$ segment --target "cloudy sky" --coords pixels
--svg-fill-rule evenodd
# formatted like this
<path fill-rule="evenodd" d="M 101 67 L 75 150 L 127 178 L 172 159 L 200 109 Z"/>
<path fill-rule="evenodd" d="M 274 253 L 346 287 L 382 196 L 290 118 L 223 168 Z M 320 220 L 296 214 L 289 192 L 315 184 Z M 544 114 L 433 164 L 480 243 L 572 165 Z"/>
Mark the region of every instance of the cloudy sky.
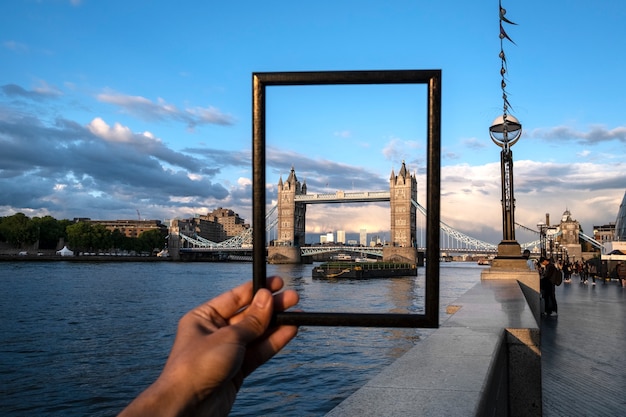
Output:
<path fill-rule="evenodd" d="M 499 149 L 488 137 L 488 127 L 502 112 L 498 1 L 293 1 L 249 2 L 114 0 L 12 0 L 0 15 L 0 216 L 20 211 L 30 216 L 52 215 L 57 218 L 89 217 L 99 219 L 141 218 L 164 220 L 202 214 L 219 207 L 231 208 L 251 222 L 251 190 L 252 72 L 418 69 L 442 69 L 442 221 L 474 237 L 497 244 L 501 238 Z M 590 235 L 594 226 L 613 222 L 626 188 L 624 46 L 626 9 L 609 0 L 556 2 L 503 0 L 507 18 L 518 25 L 504 25 L 512 42 L 503 43 L 507 61 L 506 88 L 511 112 L 525 126 L 522 138 L 513 148 L 517 222 L 532 228 L 549 213 L 555 222 L 567 208 Z M 281 174 L 285 180 L 292 166 L 311 192 L 386 190 L 392 168 L 397 172 L 403 160 L 418 177 L 420 202 L 425 203 L 425 89 L 421 86 L 348 86 L 340 87 L 268 87 L 268 196 L 272 196 Z M 384 232 L 390 228 L 386 206 L 310 206 L 306 222 L 309 233 L 333 230 Z"/>

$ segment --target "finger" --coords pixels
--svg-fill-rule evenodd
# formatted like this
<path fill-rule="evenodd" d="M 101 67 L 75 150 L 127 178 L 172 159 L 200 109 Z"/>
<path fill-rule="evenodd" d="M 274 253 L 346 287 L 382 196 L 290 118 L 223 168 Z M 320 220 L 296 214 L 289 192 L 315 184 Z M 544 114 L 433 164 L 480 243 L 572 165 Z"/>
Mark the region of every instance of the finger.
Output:
<path fill-rule="evenodd" d="M 271 292 L 275 292 L 278 291 L 283 288 L 284 284 L 284 282 L 282 278 L 278 276 L 272 276 L 267 278 L 266 283 L 266 288 L 268 288 Z"/>
<path fill-rule="evenodd" d="M 298 330 L 297 326 L 284 325 L 273 329 L 263 338 L 249 347 L 246 352 L 245 358 L 241 368 L 245 378 L 256 369 L 274 356 L 290 341 L 296 336 Z"/>
<path fill-rule="evenodd" d="M 209 315 L 212 317 L 213 311 L 223 318 L 227 320 L 235 314 L 241 309 L 249 304 L 252 299 L 252 282 L 247 282 L 219 295 L 196 308 L 196 312 L 203 316 Z"/>
<path fill-rule="evenodd" d="M 293 290 L 285 290 L 284 292 L 280 293 L 274 295 L 274 311 L 284 311 L 296 305 L 299 301 L 299 296 L 297 292 Z"/>
<path fill-rule="evenodd" d="M 284 311 L 296 305 L 299 301 L 299 297 L 296 291 L 292 290 L 287 290 L 281 293 L 274 294 L 273 299 L 273 307 L 274 311 Z M 245 317 L 245 311 L 232 317 L 229 321 L 230 325 L 236 324 L 243 320 Z"/>
<path fill-rule="evenodd" d="M 250 281 L 219 295 L 201 306 L 201 308 L 208 306 L 222 317 L 228 319 L 251 302 L 253 295 L 252 293 L 253 285 L 251 281 Z M 277 276 L 273 276 L 268 278 L 266 287 L 273 292 L 280 290 L 284 284 L 283 279 Z"/>
<path fill-rule="evenodd" d="M 273 308 L 273 297 L 269 290 L 263 288 L 257 292 L 249 307 L 240 314 L 237 318 L 236 323 L 231 323 L 233 329 L 237 332 L 240 341 L 244 344 L 250 343 L 264 334 L 268 327 L 271 319 Z"/>
<path fill-rule="evenodd" d="M 268 330 L 265 335 L 249 346 L 246 353 L 246 357 L 242 366 L 242 371 L 245 377 L 261 365 L 269 360 L 277 353 L 291 340 L 296 336 L 298 330 L 297 326 L 282 325 Z M 298 294 L 293 290 L 287 290 L 282 293 L 274 295 L 274 307 L 275 311 L 283 311 L 297 304 L 299 300 Z"/>

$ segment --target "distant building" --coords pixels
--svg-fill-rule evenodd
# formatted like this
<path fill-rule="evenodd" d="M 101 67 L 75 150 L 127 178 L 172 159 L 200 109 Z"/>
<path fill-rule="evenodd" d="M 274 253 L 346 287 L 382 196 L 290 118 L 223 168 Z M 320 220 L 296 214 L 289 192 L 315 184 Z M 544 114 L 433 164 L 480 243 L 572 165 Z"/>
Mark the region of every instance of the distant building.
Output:
<path fill-rule="evenodd" d="M 611 222 L 608 224 L 600 226 L 594 225 L 593 228 L 593 238 L 597 241 L 601 243 L 609 242 L 615 240 L 615 223 Z"/>
<path fill-rule="evenodd" d="M 557 239 L 557 241 L 562 248 L 567 251 L 567 255 L 571 260 L 582 259 L 582 250 L 579 239 L 580 239 L 580 224 L 577 220 L 572 219 L 570 211 L 566 209 L 561 217 L 561 221 L 556 231 L 560 230 L 561 234 Z"/>
<path fill-rule="evenodd" d="M 277 190 L 278 194 L 277 209 L 279 221 L 278 225 L 278 235 L 276 241 L 277 246 L 293 246 L 297 247 L 305 244 L 305 228 L 306 204 L 295 202 L 295 195 L 307 195 L 307 189 L 306 183 L 300 183 L 297 178 L 293 166 L 285 183 L 280 176 Z"/>
<path fill-rule="evenodd" d="M 337 243 L 345 244 L 346 242 L 346 235 L 344 230 L 338 230 L 337 233 L 337 240 L 336 238 Z"/>
<path fill-rule="evenodd" d="M 626 192 L 619 207 L 615 222 L 613 240 L 604 243 L 603 245 L 604 249 L 600 259 L 609 261 L 608 270 L 611 271 L 616 267 L 617 262 L 622 262 L 626 261 Z"/>
<path fill-rule="evenodd" d="M 559 226 L 561 233 L 559 241 L 560 245 L 579 245 L 579 239 L 580 225 L 577 220 L 572 219 L 570 211 L 566 209 L 561 217 L 561 221 Z"/>
<path fill-rule="evenodd" d="M 158 230 L 164 234 L 167 234 L 167 226 L 159 220 L 92 220 L 88 218 L 75 218 L 74 221 L 77 222 L 81 221 L 88 222 L 92 224 L 98 224 L 103 225 L 106 229 L 111 231 L 118 230 L 127 237 L 136 238 L 146 231 Z"/>
<path fill-rule="evenodd" d="M 199 236 L 210 241 L 218 243 L 239 235 L 251 227 L 245 223 L 244 219 L 240 218 L 238 214 L 229 209 L 218 208 L 207 214 L 188 219 L 180 219 L 172 220 L 170 228 L 170 233 L 176 234 L 181 233 L 191 237 L 195 236 Z"/>
<path fill-rule="evenodd" d="M 219 225 L 215 228 L 216 238 L 217 240 L 208 239 L 216 242 L 220 242 L 240 234 L 250 228 L 249 224 L 246 224 L 244 219 L 240 218 L 239 215 L 230 209 L 224 209 L 220 207 L 203 216 L 199 216 L 199 219 L 207 221 Z"/>
<path fill-rule="evenodd" d="M 359 244 L 362 246 L 367 246 L 367 230 L 365 229 L 360 229 L 360 231 Z"/>
<path fill-rule="evenodd" d="M 397 176 L 392 168 L 390 179 L 390 202 L 391 224 L 390 242 L 392 246 L 409 248 L 415 246 L 417 239 L 416 221 L 417 217 L 417 209 L 412 203 L 412 201 L 417 201 L 417 183 L 416 176 L 408 171 L 404 161 Z"/>

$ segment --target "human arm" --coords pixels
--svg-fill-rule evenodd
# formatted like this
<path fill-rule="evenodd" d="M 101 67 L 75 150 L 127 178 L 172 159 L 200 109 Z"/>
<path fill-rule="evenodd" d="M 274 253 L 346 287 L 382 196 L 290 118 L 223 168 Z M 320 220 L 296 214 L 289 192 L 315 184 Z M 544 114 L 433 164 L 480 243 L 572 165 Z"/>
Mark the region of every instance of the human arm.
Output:
<path fill-rule="evenodd" d="M 168 359 L 159 378 L 120 413 L 119 417 L 138 416 L 193 416 L 197 415 L 216 416 L 227 416 L 245 377 L 280 351 L 297 333 L 296 326 L 280 326 L 269 328 L 273 310 L 284 311 L 299 302 L 297 292 L 290 290 L 271 295 L 283 287 L 283 280 L 276 276 L 267 279 L 267 289 L 260 289 L 253 298 L 251 282 L 236 287 L 193 309 L 183 316 L 179 322 L 177 334 Z"/>

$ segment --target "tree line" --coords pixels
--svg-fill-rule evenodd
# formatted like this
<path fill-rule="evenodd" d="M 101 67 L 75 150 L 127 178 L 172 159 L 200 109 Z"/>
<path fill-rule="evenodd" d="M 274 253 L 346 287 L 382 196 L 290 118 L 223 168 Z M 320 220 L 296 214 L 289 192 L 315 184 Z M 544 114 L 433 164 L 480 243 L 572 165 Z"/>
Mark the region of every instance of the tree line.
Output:
<path fill-rule="evenodd" d="M 34 246 L 38 243 L 37 249 L 51 250 L 56 249 L 59 242 L 62 238 L 74 252 L 96 252 L 116 250 L 124 251 L 147 252 L 164 247 L 166 233 L 160 230 L 152 230 L 141 233 L 137 238 L 127 237 L 118 229 L 110 231 L 103 225 L 86 221 L 57 220 L 51 216 L 37 217 L 30 218 L 22 213 L 17 213 L 11 216 L 0 217 L 0 241 L 7 243 L 16 248 L 21 249 Z"/>

